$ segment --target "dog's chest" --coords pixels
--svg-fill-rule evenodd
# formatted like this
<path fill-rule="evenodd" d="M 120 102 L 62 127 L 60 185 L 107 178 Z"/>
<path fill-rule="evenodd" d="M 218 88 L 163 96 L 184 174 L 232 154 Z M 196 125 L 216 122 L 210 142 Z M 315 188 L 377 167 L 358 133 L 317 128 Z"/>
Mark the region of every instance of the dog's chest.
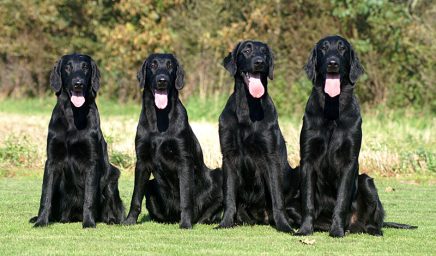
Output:
<path fill-rule="evenodd" d="M 259 155 L 265 152 L 268 135 L 268 131 L 260 129 L 257 125 L 257 127 L 253 125 L 252 126 L 244 128 L 239 131 L 239 137 L 240 147 L 243 151 L 245 153 L 249 154 L 253 156 L 255 155 Z"/>
<path fill-rule="evenodd" d="M 181 151 L 181 144 L 179 139 L 173 138 L 168 138 L 165 136 L 159 136 L 154 136 L 150 144 L 150 153 L 151 161 L 153 165 L 153 171 L 154 175 L 159 175 L 166 179 L 173 181 L 178 180 L 177 171 L 183 164 L 187 164 L 182 160 Z"/>
<path fill-rule="evenodd" d="M 94 134 L 84 130 L 80 131 L 76 130 L 74 131 L 66 131 L 63 133 L 59 133 L 52 137 L 52 138 L 49 142 L 48 150 L 50 151 L 51 155 L 57 158 L 67 157 L 82 158 L 87 158 L 89 159 L 94 157 L 95 153 L 92 152 L 97 152 L 97 149 L 95 147 L 96 143 L 94 143 L 97 139 Z"/>

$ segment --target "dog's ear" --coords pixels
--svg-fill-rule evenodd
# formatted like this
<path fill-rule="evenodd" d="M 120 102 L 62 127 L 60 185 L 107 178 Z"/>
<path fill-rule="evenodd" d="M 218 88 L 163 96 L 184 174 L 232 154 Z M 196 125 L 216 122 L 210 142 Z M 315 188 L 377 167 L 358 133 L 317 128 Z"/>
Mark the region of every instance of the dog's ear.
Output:
<path fill-rule="evenodd" d="M 181 90 L 184 86 L 184 71 L 178 60 L 174 56 L 175 61 L 177 65 L 176 78 L 175 82 L 175 86 L 177 90 Z"/>
<path fill-rule="evenodd" d="M 148 58 L 146 58 L 143 63 L 137 74 L 137 78 L 139 82 L 139 90 L 143 89 L 145 85 L 146 74 L 147 64 Z"/>
<path fill-rule="evenodd" d="M 350 46 L 350 69 L 349 78 L 352 84 L 356 83 L 359 77 L 364 74 L 364 69 L 360 63 L 360 61 L 352 46 Z"/>
<path fill-rule="evenodd" d="M 51 88 L 57 93 L 59 93 L 62 87 L 61 69 L 62 63 L 62 58 L 61 58 L 57 61 L 56 62 L 51 75 Z"/>
<path fill-rule="evenodd" d="M 96 63 L 95 62 L 91 57 L 91 68 L 92 66 L 91 82 L 92 88 L 95 94 L 98 90 L 100 85 L 100 81 L 101 75 Z"/>
<path fill-rule="evenodd" d="M 315 45 L 312 49 L 310 55 L 308 59 L 308 63 L 303 67 L 303 69 L 306 73 L 308 80 L 314 82 L 316 78 L 316 73 L 317 55 L 317 44 L 315 44 Z"/>
<path fill-rule="evenodd" d="M 273 80 L 274 62 L 274 54 L 268 45 L 266 45 L 268 52 L 269 57 L 269 61 L 268 65 L 269 65 L 268 77 L 272 80 Z"/>
<path fill-rule="evenodd" d="M 237 70 L 237 56 L 240 45 L 241 47 L 242 42 L 239 42 L 234 48 L 232 52 L 230 52 L 228 56 L 224 58 L 222 64 L 229 72 L 231 76 L 234 76 L 236 74 Z"/>

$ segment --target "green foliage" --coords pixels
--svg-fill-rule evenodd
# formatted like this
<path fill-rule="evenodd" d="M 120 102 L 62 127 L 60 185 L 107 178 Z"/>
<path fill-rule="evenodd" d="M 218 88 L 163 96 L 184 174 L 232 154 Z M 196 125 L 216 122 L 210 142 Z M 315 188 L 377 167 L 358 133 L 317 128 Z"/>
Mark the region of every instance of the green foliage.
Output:
<path fill-rule="evenodd" d="M 37 152 L 36 147 L 29 142 L 29 138 L 25 135 L 21 138 L 14 135 L 11 135 L 6 138 L 4 142 L 4 146 L 0 146 L 0 163 L 3 165 L 18 166 L 16 167 L 24 166 L 29 167 L 33 166 L 35 160 L 37 156 Z"/>
<path fill-rule="evenodd" d="M 436 173 L 436 154 L 430 151 L 423 149 L 419 149 L 415 152 L 404 152 L 400 154 L 402 166 L 399 167 L 402 169 L 413 169 L 416 173 L 425 174 L 429 172 L 432 173 Z"/>
<path fill-rule="evenodd" d="M 110 158 L 110 162 L 121 169 L 121 171 L 125 171 L 130 170 L 133 168 L 134 168 L 136 162 L 136 158 L 129 155 L 122 151 L 115 150 L 111 150 L 109 158 Z"/>
<path fill-rule="evenodd" d="M 330 34 L 339 34 L 349 39 L 356 49 L 366 71 L 356 86 L 356 91 L 361 102 L 372 106 L 381 105 L 391 108 L 412 107 L 419 110 L 426 108 L 436 113 L 436 75 L 433 71 L 436 65 L 436 32 L 436 3 L 432 1 L 356 0 L 333 0 L 329 1 L 313 0 L 301 1 L 253 0 L 239 1 L 217 0 L 212 1 L 158 0 L 139 1 L 135 0 L 72 1 L 66 0 L 44 1 L 4 0 L 0 12 L 0 90 L 3 97 L 11 96 L 18 98 L 28 96 L 41 98 L 52 94 L 49 84 L 49 76 L 55 61 L 62 55 L 77 52 L 91 55 L 97 62 L 102 72 L 102 83 L 100 94 L 120 102 L 140 101 L 141 97 L 136 78 L 136 74 L 144 58 L 153 52 L 172 52 L 179 58 L 186 72 L 183 99 L 196 94 L 204 103 L 209 95 L 219 94 L 226 95 L 233 89 L 233 84 L 225 69 L 219 64 L 238 41 L 250 39 L 263 41 L 269 44 L 275 53 L 275 79 L 270 90 L 280 113 L 289 114 L 303 108 L 311 88 L 301 69 L 306 62 L 311 48 L 320 38 Z"/>

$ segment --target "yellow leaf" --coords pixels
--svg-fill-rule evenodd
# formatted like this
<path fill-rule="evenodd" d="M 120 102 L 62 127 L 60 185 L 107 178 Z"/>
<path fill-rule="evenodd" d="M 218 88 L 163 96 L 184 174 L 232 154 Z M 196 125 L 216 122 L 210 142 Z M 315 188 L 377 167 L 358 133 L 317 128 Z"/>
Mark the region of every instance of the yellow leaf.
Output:
<path fill-rule="evenodd" d="M 309 238 L 307 238 L 304 240 L 300 239 L 299 241 L 304 244 L 308 244 L 313 245 L 315 243 L 315 239 L 313 240 L 309 240 Z"/>

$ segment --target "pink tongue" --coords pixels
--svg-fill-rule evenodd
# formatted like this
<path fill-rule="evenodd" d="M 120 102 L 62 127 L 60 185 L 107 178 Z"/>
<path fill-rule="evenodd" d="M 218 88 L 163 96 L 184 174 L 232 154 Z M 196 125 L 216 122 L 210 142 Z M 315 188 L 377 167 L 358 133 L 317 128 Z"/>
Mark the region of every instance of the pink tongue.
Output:
<path fill-rule="evenodd" d="M 332 73 L 327 73 L 326 77 L 325 86 L 325 93 L 327 93 L 332 98 L 340 94 L 340 74 Z"/>
<path fill-rule="evenodd" d="M 260 73 L 249 73 L 249 77 L 248 85 L 250 94 L 255 98 L 259 98 L 262 97 L 265 92 L 264 86 L 263 85 L 260 79 Z"/>
<path fill-rule="evenodd" d="M 155 103 L 156 107 L 160 109 L 164 109 L 167 106 L 168 102 L 168 95 L 166 90 L 164 89 L 162 90 L 155 90 Z"/>
<path fill-rule="evenodd" d="M 80 107 L 85 103 L 85 99 L 82 92 L 76 92 L 72 91 L 71 101 L 74 105 L 76 107 Z"/>

